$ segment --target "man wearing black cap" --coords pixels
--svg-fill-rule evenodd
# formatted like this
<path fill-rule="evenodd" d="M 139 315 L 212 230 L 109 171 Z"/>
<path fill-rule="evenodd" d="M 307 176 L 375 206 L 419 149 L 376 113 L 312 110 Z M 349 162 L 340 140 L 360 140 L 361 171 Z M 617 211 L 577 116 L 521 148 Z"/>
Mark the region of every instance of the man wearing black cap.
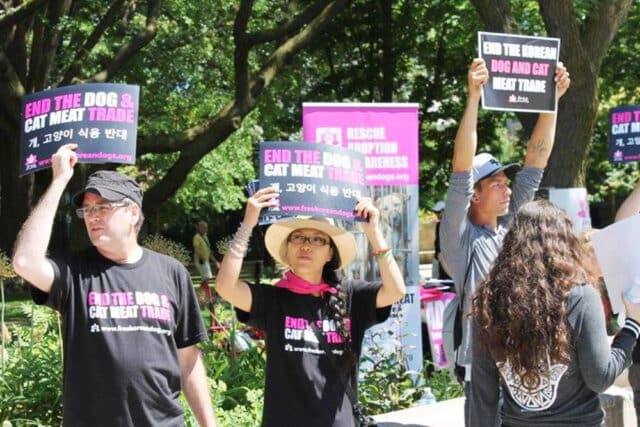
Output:
<path fill-rule="evenodd" d="M 76 212 L 84 221 L 92 246 L 78 254 L 48 258 L 46 253 L 55 214 L 61 197 L 72 175 L 77 160 L 75 143 L 61 147 L 52 158 L 53 179 L 49 187 L 23 226 L 17 240 L 13 263 L 16 272 L 32 285 L 32 295 L 36 303 L 49 305 L 60 312 L 63 320 L 64 364 L 63 395 L 63 426 L 184 426 L 184 418 L 179 396 L 182 389 L 201 426 L 214 426 L 215 422 L 204 366 L 197 344 L 207 337 L 188 271 L 176 260 L 141 247 L 136 240 L 144 217 L 141 209 L 143 193 L 139 185 L 129 177 L 112 171 L 99 171 L 90 176 L 84 190 L 72 197 Z"/>
<path fill-rule="evenodd" d="M 532 200 L 540 182 L 554 143 L 556 123 L 556 113 L 541 113 L 527 146 L 524 168 L 516 174 L 512 192 L 507 175 L 519 170 L 519 166 L 515 164 L 503 165 L 489 153 L 476 154 L 477 142 L 477 116 L 482 87 L 489 79 L 489 72 L 483 59 L 475 58 L 472 63 L 468 73 L 468 98 L 464 114 L 459 126 L 454 144 L 452 173 L 440 229 L 440 239 L 443 255 L 454 281 L 460 303 L 461 317 L 461 341 L 458 346 L 451 342 L 451 335 L 445 332 L 445 345 L 448 359 L 456 362 L 459 377 L 464 379 L 466 396 L 470 391 L 472 352 L 470 341 L 472 320 L 469 315 L 472 295 L 477 286 L 488 273 L 501 247 L 509 220 L 522 204 Z M 570 85 L 569 75 L 562 63 L 558 63 L 555 71 L 556 95 L 559 99 L 566 91 Z M 445 329 L 451 330 L 451 313 L 456 311 L 459 304 L 450 304 L 444 312 Z M 465 405 L 465 421 L 468 426 L 468 399 Z M 454 347 L 457 347 L 457 355 L 453 356 Z"/>

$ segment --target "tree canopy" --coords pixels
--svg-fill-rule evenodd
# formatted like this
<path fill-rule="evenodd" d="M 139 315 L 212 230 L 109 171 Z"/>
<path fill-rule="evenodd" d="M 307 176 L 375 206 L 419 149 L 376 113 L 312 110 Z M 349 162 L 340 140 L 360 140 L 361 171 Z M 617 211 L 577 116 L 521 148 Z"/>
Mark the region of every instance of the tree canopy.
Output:
<path fill-rule="evenodd" d="M 445 191 L 452 143 L 466 97 L 466 69 L 476 53 L 476 32 L 480 30 L 561 37 L 561 58 L 572 75 L 572 87 L 560 104 L 557 142 L 543 184 L 561 187 L 587 184 L 595 201 L 607 204 L 607 215 L 638 177 L 636 165 L 614 166 L 607 162 L 607 111 L 614 105 L 638 102 L 633 55 L 639 40 L 633 29 L 640 18 L 638 7 L 632 0 L 472 0 L 468 2 L 389 0 L 322 1 L 318 0 L 213 2 L 205 0 L 111 0 L 80 1 L 66 0 L 17 0 L 0 2 L 0 142 L 0 222 L 0 248 L 10 251 L 18 229 L 50 180 L 47 171 L 18 179 L 20 103 L 24 94 L 80 82 L 124 82 L 141 85 L 137 166 L 124 169 L 146 185 L 144 210 L 149 218 L 200 218 L 242 207 L 242 185 L 254 176 L 256 145 L 262 140 L 300 139 L 301 102 L 416 102 L 420 104 L 420 205 L 428 209 Z M 480 149 L 493 151 L 505 161 L 518 159 L 536 116 L 483 112 L 479 121 Z M 92 167 L 81 166 L 70 186 L 70 192 L 77 190 Z M 59 239 L 68 234 L 69 215 L 60 215 Z M 150 221 L 156 229 L 165 220 Z"/>

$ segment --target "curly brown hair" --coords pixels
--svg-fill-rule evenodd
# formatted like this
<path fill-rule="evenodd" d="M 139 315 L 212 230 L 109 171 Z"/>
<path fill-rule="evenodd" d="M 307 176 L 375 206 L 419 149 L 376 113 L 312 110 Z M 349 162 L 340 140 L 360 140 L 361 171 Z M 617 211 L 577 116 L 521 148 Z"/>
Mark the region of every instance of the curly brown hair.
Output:
<path fill-rule="evenodd" d="M 496 362 L 510 361 L 514 371 L 521 375 L 523 385 L 533 389 L 539 385 L 541 376 L 548 376 L 548 360 L 552 363 L 566 363 L 570 360 L 566 302 L 572 287 L 589 282 L 591 278 L 585 249 L 574 231 L 572 221 L 565 212 L 545 200 L 537 200 L 526 204 L 517 212 L 504 239 L 502 250 L 495 261 L 493 269 L 474 294 L 473 303 L 473 315 L 477 325 L 481 344 L 491 355 Z"/>

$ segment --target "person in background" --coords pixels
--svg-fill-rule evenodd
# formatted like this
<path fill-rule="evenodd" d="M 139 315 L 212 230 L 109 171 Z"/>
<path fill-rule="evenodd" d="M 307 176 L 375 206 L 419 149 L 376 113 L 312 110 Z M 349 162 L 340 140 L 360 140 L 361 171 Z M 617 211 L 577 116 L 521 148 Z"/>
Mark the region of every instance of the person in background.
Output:
<path fill-rule="evenodd" d="M 274 286 L 248 284 L 238 279 L 252 231 L 263 208 L 278 205 L 278 193 L 272 186 L 259 190 L 248 199 L 245 216 L 222 261 L 216 280 L 216 289 L 220 296 L 235 306 L 239 320 L 266 331 L 266 375 L 262 426 L 352 427 L 362 418 L 357 397 L 358 364 L 365 328 L 388 319 L 391 305 L 405 296 L 405 285 L 401 272 L 379 227 L 379 211 L 368 198 L 360 200 L 355 207 L 355 214 L 366 221 L 361 223 L 379 267 L 381 282 L 348 281 L 340 278 L 339 271 L 352 262 L 356 254 L 355 237 L 323 217 L 300 217 L 271 224 L 265 234 L 265 244 L 268 251 L 278 263 L 287 267 L 284 277 Z"/>
<path fill-rule="evenodd" d="M 213 263 L 218 269 L 220 265 L 216 258 L 213 255 L 207 234 L 208 230 L 208 224 L 204 221 L 199 221 L 196 226 L 196 233 L 193 238 L 194 265 L 199 273 L 201 281 L 199 290 L 202 296 L 202 300 L 205 301 L 212 313 L 214 309 L 214 298 L 209 283 L 213 278 L 211 263 Z"/>
<path fill-rule="evenodd" d="M 474 320 L 472 334 L 473 358 L 469 425 L 493 427 L 499 418 L 503 425 L 518 427 L 549 426 L 603 426 L 604 416 L 598 394 L 608 388 L 631 362 L 632 352 L 640 332 L 640 306 L 623 298 L 627 319 L 610 346 L 607 335 L 601 295 L 593 284 L 587 252 L 574 231 L 573 223 L 565 211 L 542 199 L 526 204 L 516 213 L 493 268 L 474 294 L 472 315 Z"/>
<path fill-rule="evenodd" d="M 220 264 L 213 254 L 207 233 L 208 233 L 208 224 L 204 221 L 199 221 L 196 226 L 196 233 L 193 238 L 194 262 L 203 282 L 206 281 L 210 281 L 213 277 L 211 266 L 211 262 L 219 269 Z"/>
<path fill-rule="evenodd" d="M 126 427 L 184 426 L 184 413 L 179 399 L 182 390 L 200 426 L 216 426 L 202 355 L 197 345 L 207 337 L 189 273 L 177 260 L 142 247 L 138 244 L 138 235 L 144 219 L 142 209 L 143 192 L 139 185 L 128 176 L 112 171 L 98 171 L 90 176 L 84 189 L 73 197 L 77 215 L 84 221 L 92 246 L 79 253 L 47 256 L 47 248 L 60 199 L 73 174 L 77 161 L 76 144 L 68 144 L 60 147 L 52 157 L 52 182 L 20 230 L 13 257 L 13 266 L 16 272 L 31 285 L 32 297 L 37 304 L 46 304 L 61 313 L 64 362 L 63 393 L 63 426 Z"/>

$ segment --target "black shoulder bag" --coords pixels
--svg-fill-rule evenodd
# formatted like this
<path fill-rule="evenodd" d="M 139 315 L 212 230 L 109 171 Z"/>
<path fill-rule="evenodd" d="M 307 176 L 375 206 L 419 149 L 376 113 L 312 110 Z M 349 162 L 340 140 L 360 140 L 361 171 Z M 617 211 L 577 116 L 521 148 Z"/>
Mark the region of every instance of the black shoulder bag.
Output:
<path fill-rule="evenodd" d="M 338 377 L 343 386 L 352 406 L 354 416 L 359 427 L 377 427 L 376 421 L 370 416 L 365 415 L 363 406 L 359 402 L 355 391 L 352 386 L 350 381 L 348 381 L 339 368 L 336 356 L 329 347 L 325 337 L 313 321 L 311 325 L 321 347 L 327 355 L 338 375 Z M 354 364 L 356 363 L 355 356 L 354 358 Z"/>

